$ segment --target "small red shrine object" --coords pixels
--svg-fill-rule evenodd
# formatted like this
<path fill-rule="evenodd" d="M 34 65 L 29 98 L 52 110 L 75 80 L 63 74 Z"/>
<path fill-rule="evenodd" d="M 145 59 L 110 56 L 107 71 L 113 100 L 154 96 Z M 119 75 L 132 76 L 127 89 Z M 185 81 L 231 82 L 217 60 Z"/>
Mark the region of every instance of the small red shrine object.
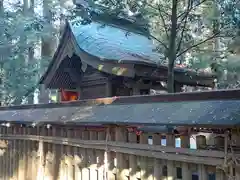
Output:
<path fill-rule="evenodd" d="M 79 94 L 80 96 L 79 92 L 75 91 L 73 91 L 61 89 L 60 91 L 61 95 L 61 99 L 62 103 L 64 101 L 75 101 L 79 99 Z"/>

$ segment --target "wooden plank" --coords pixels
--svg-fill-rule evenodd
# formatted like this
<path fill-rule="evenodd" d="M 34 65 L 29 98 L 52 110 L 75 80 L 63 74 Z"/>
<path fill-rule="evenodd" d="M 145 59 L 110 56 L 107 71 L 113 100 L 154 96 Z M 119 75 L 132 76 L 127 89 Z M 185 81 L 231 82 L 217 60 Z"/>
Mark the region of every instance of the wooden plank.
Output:
<path fill-rule="evenodd" d="M 104 157 L 105 151 L 101 150 L 96 150 L 97 160 L 98 178 L 97 176 L 97 179 L 100 180 L 104 180 L 105 176 L 106 178 L 107 173 L 104 172 L 107 171 L 107 167 L 106 169 L 105 167 Z M 97 133 L 98 137 L 98 140 L 105 140 L 106 138 L 106 133 L 105 131 L 101 131 Z"/>
<path fill-rule="evenodd" d="M 176 167 L 174 165 L 174 161 L 170 159 L 168 159 L 167 164 L 167 180 L 174 180 L 176 177 Z M 175 147 L 175 138 L 174 134 L 167 134 L 166 137 L 166 145 L 171 147 Z"/>
<path fill-rule="evenodd" d="M 162 167 L 161 160 L 156 158 L 154 160 L 154 180 L 160 180 L 162 176 Z M 161 135 L 159 134 L 153 134 L 152 138 L 153 142 L 153 145 L 161 145 Z"/>
<path fill-rule="evenodd" d="M 189 164 L 185 162 L 183 162 L 181 163 L 182 175 L 182 179 L 185 180 L 191 180 L 192 178 L 191 168 L 190 170 L 189 165 Z M 190 137 L 187 133 L 187 135 L 183 135 L 180 137 L 181 141 L 181 148 L 190 148 Z"/>
<path fill-rule="evenodd" d="M 57 180 L 58 177 L 60 172 L 61 156 L 61 145 L 56 144 L 52 144 L 53 160 L 53 165 L 52 163 L 53 169 L 53 180 Z M 52 134 L 53 138 L 55 136 L 57 136 L 57 131 L 62 131 L 56 128 L 58 127 L 53 126 L 52 129 Z"/>
<path fill-rule="evenodd" d="M 206 147 L 207 143 L 206 145 L 206 137 L 203 135 L 197 135 L 196 138 L 196 145 L 197 149 L 204 149 L 202 148 Z"/>
<path fill-rule="evenodd" d="M 137 156 L 135 155 L 131 155 L 130 153 L 129 158 L 129 180 L 137 180 Z M 129 143 L 137 143 L 137 136 L 135 132 L 129 132 L 128 135 Z"/>
<path fill-rule="evenodd" d="M 35 178 L 32 176 L 32 164 L 33 166 L 32 161 L 33 163 L 32 150 L 33 150 L 31 145 L 32 143 L 32 141 L 27 140 L 27 157 L 28 155 L 27 163 L 27 167 L 26 180 L 31 180 Z M 31 127 L 27 127 L 26 130 L 27 131 L 27 135 L 31 135 L 31 129 L 32 129 Z"/>
<path fill-rule="evenodd" d="M 31 167 L 32 176 L 34 179 L 35 180 L 36 180 L 38 167 L 38 142 L 36 141 L 31 141 L 32 155 L 32 169 Z M 32 134 L 35 135 L 37 135 L 37 128 L 33 128 L 32 130 Z"/>
<path fill-rule="evenodd" d="M 205 165 L 199 164 L 198 165 L 198 174 L 199 180 L 204 180 L 208 179 L 208 173 Z"/>
<path fill-rule="evenodd" d="M 44 162 L 45 160 L 44 171 L 44 178 L 48 179 L 49 180 L 54 180 L 54 168 L 53 163 L 54 165 L 53 159 L 54 159 L 53 155 L 54 157 L 54 152 L 52 150 L 52 143 L 44 143 L 44 154 L 45 159 Z M 43 131 L 47 137 L 51 137 L 52 133 L 52 130 L 51 129 L 47 127 L 42 127 L 44 128 Z"/>
<path fill-rule="evenodd" d="M 223 171 L 220 169 L 216 169 L 216 180 L 225 180 L 226 178 L 224 171 Z"/>
<path fill-rule="evenodd" d="M 160 158 L 161 159 L 166 159 L 187 162 L 191 162 L 198 161 L 204 164 L 214 165 L 218 165 L 222 163 L 224 157 L 224 153 L 219 151 L 197 150 L 190 150 L 190 155 L 186 153 L 186 154 L 178 153 L 181 152 L 186 149 L 178 148 L 171 148 L 171 150 L 176 152 L 170 153 L 164 150 L 169 150 L 162 147 L 160 148 L 154 145 L 150 146 L 141 144 L 134 144 L 115 142 L 109 142 L 108 140 L 107 145 L 109 150 L 122 152 L 123 153 L 135 154 L 134 151 L 136 152 L 136 155 L 147 154 L 143 156 Z M 88 141 L 72 139 L 54 137 L 24 136 L 16 135 L 9 136 L 7 137 L 2 135 L 2 139 L 19 139 L 40 140 L 46 142 L 50 142 L 56 144 L 67 144 L 72 146 L 76 146 L 84 148 L 92 148 L 105 150 L 106 148 L 106 141 L 92 141 L 88 140 Z M 215 152 L 212 157 L 209 157 L 210 153 L 211 154 Z M 238 153 L 236 156 L 239 157 Z M 231 154 L 228 155 L 231 156 Z"/>
<path fill-rule="evenodd" d="M 109 150 L 108 145 L 108 143 L 107 142 L 115 139 L 115 135 L 114 133 L 116 132 L 112 132 L 112 128 L 110 127 L 108 127 L 107 130 L 106 135 L 105 148 L 102 149 L 105 150 L 104 157 L 105 162 L 107 167 L 105 168 L 107 171 L 107 180 L 115 180 L 114 167 L 114 157 L 112 155 L 113 153 Z"/>
<path fill-rule="evenodd" d="M 11 159 L 12 161 L 11 156 L 11 145 L 12 141 L 10 139 L 7 144 L 5 155 L 6 157 L 6 162 L 7 160 L 6 165 L 6 171 L 7 177 L 9 180 L 12 176 L 12 164 Z M 10 134 L 11 133 L 11 129 L 10 127 L 6 127 L 6 134 Z M 26 148 L 25 151 L 25 152 L 27 156 Z M 27 163 L 26 164 L 27 166 Z"/>
<path fill-rule="evenodd" d="M 89 158 L 88 160 L 87 153 L 88 149 L 87 149 L 83 147 L 81 148 L 82 154 L 82 178 L 84 180 L 90 180 L 90 171 L 87 165 L 88 165 Z M 87 131 L 83 131 L 82 134 L 82 138 L 85 140 L 89 140 L 89 132 Z"/>
<path fill-rule="evenodd" d="M 117 152 L 116 154 L 117 164 L 116 169 L 117 167 L 117 179 L 120 180 L 124 180 L 126 179 L 126 175 L 125 170 L 124 172 L 126 166 L 125 163 L 126 162 L 125 159 L 125 155 L 122 153 Z M 127 127 L 116 127 L 115 131 L 116 135 L 115 133 L 115 138 L 116 142 L 126 142 L 127 133 L 126 128 Z"/>
<path fill-rule="evenodd" d="M 89 163 L 90 171 L 90 180 L 96 180 L 98 176 L 97 171 L 97 160 L 96 153 L 95 149 L 89 149 L 88 152 L 88 157 L 90 157 Z M 97 132 L 93 130 L 91 131 L 90 132 L 90 140 L 97 140 Z"/>
<path fill-rule="evenodd" d="M 45 162 L 43 161 L 45 161 L 44 152 L 44 141 L 40 140 L 38 144 L 38 164 L 37 168 L 38 166 L 37 176 L 37 180 L 44 180 L 44 166 Z M 45 135 L 45 134 L 43 131 L 42 133 L 40 128 L 38 128 L 38 134 Z"/>
<path fill-rule="evenodd" d="M 7 162 L 6 155 L 6 150 L 3 148 L 1 148 L 2 152 L 1 154 L 2 156 L 2 164 L 1 162 L 2 166 L 1 169 L 2 170 L 1 174 L 3 179 L 4 179 L 8 178 L 6 176 L 6 160 Z M 2 126 L 1 125 L 1 130 L 4 135 L 5 133 L 5 131 L 6 127 Z"/>
<path fill-rule="evenodd" d="M 13 142 L 13 146 L 14 152 L 13 150 L 14 155 L 13 153 L 14 159 L 13 166 L 14 170 L 13 179 L 17 179 L 18 175 L 18 145 L 17 140 L 14 139 Z M 18 128 L 17 126 L 13 126 L 13 134 L 17 135 L 15 134 L 17 134 Z M 0 165 L 0 170 L 0 172 L 2 168 Z M 0 160 L 0 164 L 1 166 L 2 164 Z M 3 158 L 0 158 L 1 161 L 2 159 Z"/>
<path fill-rule="evenodd" d="M 24 151 L 25 151 L 25 141 L 27 140 L 21 140 L 17 143 L 19 143 L 19 163 L 18 170 L 19 174 L 18 175 L 18 180 L 25 180 L 26 176 L 26 155 Z M 24 135 L 25 133 L 24 128 L 20 127 L 19 129 L 20 133 L 20 135 Z"/>
<path fill-rule="evenodd" d="M 141 173 L 140 171 L 141 180 L 146 180 L 148 179 L 147 164 L 147 160 L 148 160 L 146 156 L 142 156 L 138 157 L 140 158 L 140 163 Z M 140 136 L 140 144 L 148 144 L 148 134 L 141 133 Z"/>
<path fill-rule="evenodd" d="M 75 166 L 74 168 L 75 180 L 83 180 L 82 177 L 82 172 L 80 166 L 81 161 L 80 152 L 80 148 L 78 147 L 74 147 L 74 166 Z M 77 129 L 74 129 L 74 137 L 75 139 L 79 139 L 83 138 L 81 136 L 81 131 L 80 133 L 79 129 L 75 128 Z"/>
<path fill-rule="evenodd" d="M 73 150 L 72 146 L 66 146 L 66 154 L 67 152 L 66 158 L 67 174 L 67 179 L 70 180 L 74 180 L 74 169 L 73 156 L 72 154 Z M 72 135 L 73 131 L 70 129 L 68 128 L 66 129 L 67 133 L 67 138 L 73 138 L 73 133 Z"/>

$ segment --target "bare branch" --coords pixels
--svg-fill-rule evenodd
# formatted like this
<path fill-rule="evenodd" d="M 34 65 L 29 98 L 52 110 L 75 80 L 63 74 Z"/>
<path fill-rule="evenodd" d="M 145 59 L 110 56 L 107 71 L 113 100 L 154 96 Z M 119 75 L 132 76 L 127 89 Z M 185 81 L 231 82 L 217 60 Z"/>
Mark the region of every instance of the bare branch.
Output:
<path fill-rule="evenodd" d="M 188 12 L 186 16 L 186 18 L 184 18 L 184 23 L 183 28 L 181 32 L 180 40 L 178 44 L 178 46 L 176 52 L 177 54 L 179 52 L 182 44 L 183 38 L 187 23 L 187 17 L 190 11 L 191 5 L 191 0 L 188 0 L 187 11 Z"/>
<path fill-rule="evenodd" d="M 154 5 L 147 3 L 147 5 L 153 9 L 158 11 L 159 9 L 154 6 Z M 161 12 L 167 16 L 170 16 L 170 14 L 169 14 L 165 11 L 162 10 Z"/>
<path fill-rule="evenodd" d="M 161 21 L 162 19 L 164 29 L 167 37 L 168 40 L 169 38 L 168 30 L 166 24 L 166 23 L 162 14 L 162 11 L 160 6 L 158 3 L 158 10 L 160 15 Z"/>
<path fill-rule="evenodd" d="M 163 23 L 163 27 L 167 37 L 168 40 L 169 38 L 168 29 L 164 18 L 163 13 L 168 16 L 171 16 L 161 8 L 159 4 L 158 3 L 157 8 L 151 4 L 147 3 L 148 6 L 158 11 L 162 22 Z"/>
<path fill-rule="evenodd" d="M 178 57 L 185 53 L 191 49 L 192 49 L 202 44 L 203 44 L 208 41 L 216 37 L 217 37 L 217 35 L 221 32 L 218 32 L 213 35 L 200 42 L 189 47 L 184 50 L 177 55 L 177 57 Z"/>
<path fill-rule="evenodd" d="M 155 40 L 161 44 L 167 51 L 168 49 L 168 48 L 166 44 L 160 40 L 158 39 L 154 36 L 150 34 L 149 37 Z"/>
<path fill-rule="evenodd" d="M 194 6 L 191 6 L 191 2 L 191 0 L 188 1 L 188 6 L 190 6 L 187 10 L 188 11 L 186 11 L 182 13 L 177 17 L 178 19 L 183 16 L 184 16 L 181 21 L 182 22 L 188 15 L 191 11 L 195 9 L 202 4 L 208 0 L 203 0 Z"/>
<path fill-rule="evenodd" d="M 178 54 L 177 53 L 177 57 L 178 57 L 185 53 L 191 49 L 192 49 L 202 44 L 203 44 L 208 41 L 213 39 L 214 38 L 221 37 L 221 33 L 223 29 L 224 31 L 224 28 L 220 29 L 219 28 L 218 32 L 217 32 L 211 36 L 202 41 L 187 48 Z M 230 20 L 225 26 L 229 25 L 230 24 L 231 24 Z"/>

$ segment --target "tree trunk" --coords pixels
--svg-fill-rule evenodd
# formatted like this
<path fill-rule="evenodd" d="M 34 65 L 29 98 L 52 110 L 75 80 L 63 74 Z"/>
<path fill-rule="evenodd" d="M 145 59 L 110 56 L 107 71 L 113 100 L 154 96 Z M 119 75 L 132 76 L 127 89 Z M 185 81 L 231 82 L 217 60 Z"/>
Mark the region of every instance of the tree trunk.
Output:
<path fill-rule="evenodd" d="M 52 34 L 49 39 L 49 37 L 43 37 L 42 40 L 41 53 L 42 61 L 51 61 L 53 55 L 55 50 L 56 43 L 55 39 Z M 51 0 L 43 0 L 43 15 L 45 19 L 46 19 L 50 26 L 52 23 L 52 16 L 50 6 Z M 49 99 L 49 92 L 45 87 L 44 85 L 40 85 L 40 93 L 39 102 L 42 103 L 48 103 Z M 44 72 L 45 69 L 44 64 L 46 63 L 42 62 L 41 63 L 41 72 Z"/>
<path fill-rule="evenodd" d="M 171 23 L 170 40 L 169 45 L 168 54 L 168 75 L 167 88 L 169 93 L 174 93 L 174 65 L 176 58 L 176 46 L 177 28 L 177 0 L 172 0 L 172 6 Z"/>
<path fill-rule="evenodd" d="M 0 94 L 0 106 L 2 106 L 4 101 L 3 99 L 4 99 L 3 91 L 4 87 L 3 81 L 3 77 L 0 77 L 1 78 L 0 81 L 0 91 L 1 89 Z M 0 15 L 3 16 L 4 11 L 3 0 L 0 0 Z M 0 55 L 0 69 L 3 73 L 2 68 L 3 70 L 3 62 L 2 64 L 3 59 L 3 55 L 1 53 Z"/>

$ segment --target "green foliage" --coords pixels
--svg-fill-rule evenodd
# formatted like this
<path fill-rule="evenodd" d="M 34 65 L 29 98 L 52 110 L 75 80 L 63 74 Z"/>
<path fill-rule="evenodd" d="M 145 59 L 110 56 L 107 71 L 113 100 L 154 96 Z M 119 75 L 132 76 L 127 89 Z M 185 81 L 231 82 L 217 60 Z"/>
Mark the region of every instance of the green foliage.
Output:
<path fill-rule="evenodd" d="M 173 20 L 177 22 L 177 36 L 173 39 L 176 44 L 176 49 L 169 49 L 171 37 L 172 19 L 171 21 L 172 9 L 172 1 L 155 0 L 128 0 L 124 1 L 116 0 L 95 0 L 89 1 L 87 8 L 73 9 L 73 6 L 61 6 L 59 1 L 44 0 L 43 6 L 36 4 L 39 9 L 45 8 L 44 15 L 36 12 L 33 14 L 32 10 L 24 11 L 24 7 L 21 3 L 11 4 L 12 8 L 4 6 L 4 11 L 0 11 L 0 75 L 2 79 L 1 92 L 2 92 L 1 99 L 5 104 L 20 103 L 23 97 L 35 84 L 50 62 L 51 57 L 45 57 L 39 58 L 33 57 L 29 58 L 29 49 L 33 48 L 37 49 L 40 39 L 48 40 L 54 38 L 59 38 L 59 28 L 52 25 L 55 22 L 64 19 L 63 18 L 72 20 L 81 15 L 82 20 L 75 23 L 89 23 L 92 19 L 111 24 L 113 23 L 132 31 L 143 34 L 154 40 L 157 45 L 156 51 L 165 55 L 167 64 L 169 54 L 176 53 L 175 64 L 180 63 L 197 70 L 208 68 L 214 69 L 219 76 L 220 87 L 234 87 L 239 78 L 235 75 L 240 71 L 238 55 L 229 53 L 228 50 L 235 49 L 240 46 L 240 40 L 236 38 L 232 40 L 232 37 L 239 36 L 240 21 L 239 14 L 239 0 L 178 0 L 177 13 L 177 19 Z M 225 74 L 226 70 L 228 73 L 226 80 Z M 232 85 L 225 85 L 229 81 Z M 215 46 L 220 44 L 221 47 Z"/>
<path fill-rule="evenodd" d="M 36 58 L 32 52 L 32 57 L 29 56 L 29 50 L 34 50 L 40 55 L 42 50 L 38 47 L 41 39 L 47 40 L 58 36 L 59 29 L 52 25 L 55 21 L 60 19 L 60 10 L 59 1 L 45 1 L 50 11 L 49 11 L 52 21 L 49 21 L 49 17 L 44 16 L 36 12 L 34 13 L 32 9 L 24 10 L 24 4 L 19 3 L 11 4 L 11 7 L 5 5 L 0 14 L 0 68 L 2 83 L 0 88 L 2 93 L 0 97 L 2 104 L 17 104 L 21 103 L 22 99 L 37 83 L 40 77 L 47 67 L 51 59 L 51 57 Z M 73 16 L 73 14 L 66 10 L 64 15 L 69 16 Z M 42 8 L 40 5 L 36 4 L 35 7 Z"/>

